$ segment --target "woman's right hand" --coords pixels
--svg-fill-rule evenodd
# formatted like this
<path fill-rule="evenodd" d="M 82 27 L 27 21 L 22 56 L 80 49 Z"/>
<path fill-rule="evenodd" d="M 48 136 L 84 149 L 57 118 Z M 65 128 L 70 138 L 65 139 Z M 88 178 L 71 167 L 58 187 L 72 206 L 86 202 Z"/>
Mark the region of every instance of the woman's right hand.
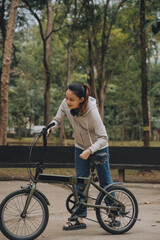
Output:
<path fill-rule="evenodd" d="M 53 120 L 47 127 L 48 128 L 47 131 L 47 136 L 55 129 L 57 124 L 56 121 Z"/>
<path fill-rule="evenodd" d="M 47 137 L 52 131 L 52 129 L 50 127 L 47 131 Z"/>

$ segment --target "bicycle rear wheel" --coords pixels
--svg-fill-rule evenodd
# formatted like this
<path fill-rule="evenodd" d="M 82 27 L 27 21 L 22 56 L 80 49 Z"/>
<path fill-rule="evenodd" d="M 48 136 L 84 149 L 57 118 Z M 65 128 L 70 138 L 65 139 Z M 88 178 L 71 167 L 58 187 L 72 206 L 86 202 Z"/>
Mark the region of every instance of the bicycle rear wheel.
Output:
<path fill-rule="evenodd" d="M 24 208 L 26 200 L 28 196 L 29 192 L 29 190 L 18 190 L 8 195 L 2 202 L 0 206 L 0 228 L 2 232 L 8 239 L 13 240 L 32 240 L 36 238 L 43 232 L 47 225 L 49 216 L 48 209 L 48 207 L 45 201 L 41 195 L 36 192 L 34 192 L 34 194 L 32 198 L 25 217 L 22 217 L 21 214 Z"/>
<path fill-rule="evenodd" d="M 132 228 L 135 223 L 138 216 L 138 205 L 136 199 L 132 193 L 127 189 L 121 186 L 111 186 L 107 191 L 114 196 L 116 196 L 114 197 L 125 205 L 125 210 L 120 208 L 120 207 L 115 201 L 110 204 L 111 208 L 113 206 L 118 208 L 115 210 L 108 210 L 96 208 L 96 213 L 97 219 L 102 228 L 108 232 L 112 234 L 122 234 L 128 231 Z M 108 199 L 106 194 L 104 193 L 100 193 L 97 199 L 96 204 L 99 205 L 105 205 L 103 206 L 109 205 L 106 203 L 112 200 Z"/>

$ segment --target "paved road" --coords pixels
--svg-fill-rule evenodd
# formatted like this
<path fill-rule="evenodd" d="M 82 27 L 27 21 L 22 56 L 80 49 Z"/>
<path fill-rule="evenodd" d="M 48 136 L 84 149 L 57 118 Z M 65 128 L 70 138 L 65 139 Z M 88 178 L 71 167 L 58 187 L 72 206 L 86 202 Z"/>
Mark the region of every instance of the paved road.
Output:
<path fill-rule="evenodd" d="M 68 188 L 61 185 L 43 183 L 39 183 L 38 186 L 39 190 L 43 192 L 48 198 L 51 204 L 49 208 L 50 214 L 49 222 L 46 229 L 42 234 L 37 240 L 81 240 L 79 239 L 88 240 L 152 240 L 160 240 L 160 184 L 149 184 L 125 183 L 124 186 L 128 188 L 133 192 L 137 199 L 139 206 L 139 218 L 141 218 L 141 222 L 137 221 L 133 228 L 128 232 L 122 235 L 112 235 L 106 232 L 96 223 L 86 220 L 85 221 L 87 225 L 87 229 L 83 230 L 69 231 L 67 232 L 62 230 L 63 225 L 66 221 L 69 215 L 65 207 L 65 201 L 70 192 Z M 22 185 L 26 185 L 26 182 L 14 181 L 0 181 L 0 201 L 9 193 L 13 191 L 18 189 Z M 88 217 L 91 217 L 96 220 L 94 211 L 88 211 Z M 6 239 L 0 231 L 0 240 L 6 240 Z M 92 188 L 90 194 L 91 196 L 97 194 Z"/>

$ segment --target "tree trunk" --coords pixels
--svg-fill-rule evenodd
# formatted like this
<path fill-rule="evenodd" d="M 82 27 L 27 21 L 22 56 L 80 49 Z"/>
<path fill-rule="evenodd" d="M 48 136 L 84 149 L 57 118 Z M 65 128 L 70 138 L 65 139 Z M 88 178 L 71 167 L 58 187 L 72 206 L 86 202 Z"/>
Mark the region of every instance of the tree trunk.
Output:
<path fill-rule="evenodd" d="M 99 95 L 98 93 L 99 99 L 99 110 L 102 120 L 104 119 L 104 106 L 105 98 L 103 84 L 104 86 L 103 82 L 104 84 L 104 78 L 102 83 L 101 81 L 101 84 L 99 86 Z"/>
<path fill-rule="evenodd" d="M 97 105 L 99 106 L 97 93 L 95 81 L 95 74 L 94 72 L 95 70 L 93 58 L 93 49 L 91 40 L 88 34 L 88 43 L 89 59 L 89 64 L 90 68 L 89 75 L 90 78 L 88 80 L 89 84 L 90 84 L 91 96 L 96 98 L 97 100 Z"/>
<path fill-rule="evenodd" d="M 53 23 L 52 2 L 53 1 L 49 0 L 47 2 L 47 26 L 46 37 L 44 41 L 44 61 L 43 59 L 44 67 L 44 124 L 47 125 L 50 121 L 51 120 L 50 117 L 50 77 L 49 64 L 50 52 L 51 34 L 53 30 Z"/>
<path fill-rule="evenodd" d="M 142 111 L 144 130 L 144 136 L 143 143 L 144 141 L 144 146 L 149 146 L 150 142 L 149 137 L 150 129 L 149 122 L 148 109 L 147 90 L 147 77 L 146 58 L 146 42 L 144 26 L 145 26 L 145 0 L 141 0 L 140 3 L 140 32 L 141 50 L 141 73 L 142 89 L 141 87 L 142 95 Z"/>
<path fill-rule="evenodd" d="M 6 36 L 4 48 L 4 53 L 2 65 L 1 83 L 0 86 L 0 145 L 6 145 L 7 143 L 7 136 L 8 116 L 8 95 L 9 81 L 10 69 L 11 61 L 12 45 L 13 41 L 14 31 L 16 20 L 17 11 L 18 5 L 19 0 L 13 0 L 11 1 L 9 18 L 8 22 Z"/>
<path fill-rule="evenodd" d="M 68 87 L 70 83 L 71 69 L 71 48 L 73 40 L 74 30 L 74 29 L 70 32 L 69 37 L 68 50 L 68 54 L 67 69 L 67 85 Z"/>
<path fill-rule="evenodd" d="M 93 49 L 91 43 L 91 39 L 89 39 L 88 44 L 89 53 L 90 73 L 90 78 L 89 80 L 91 87 L 92 94 L 97 98 L 97 102 L 102 120 L 103 120 L 104 116 L 104 104 L 106 95 L 106 91 L 108 84 L 108 78 L 106 81 L 106 63 L 107 49 L 110 36 L 112 27 L 115 21 L 118 11 L 123 4 L 126 0 L 122 0 L 118 5 L 117 10 L 114 16 L 113 16 L 109 25 L 109 27 L 107 23 L 108 19 L 108 11 L 110 0 L 106 0 L 104 7 L 103 18 L 102 31 L 101 42 L 100 46 L 98 46 L 97 42 L 97 34 L 96 30 L 95 25 L 96 20 L 94 10 L 94 5 L 92 6 L 91 11 L 91 15 L 92 23 L 91 21 L 92 27 L 92 34 L 94 49 L 94 55 L 93 53 Z M 94 66 L 95 68 L 96 66 L 97 75 L 98 89 L 97 91 L 98 93 L 96 97 L 96 92 L 95 88 L 96 84 L 96 79 L 94 76 Z M 95 56 L 95 63 L 96 61 L 95 67 L 93 64 L 93 55 Z M 90 5 L 89 2 L 88 5 Z M 99 51 L 100 48 L 100 53 Z"/>
<path fill-rule="evenodd" d="M 0 27 L 2 35 L 3 43 L 3 48 L 4 46 L 6 35 L 6 23 L 4 18 L 5 10 L 5 0 L 3 0 L 1 5 L 0 6 Z"/>
<path fill-rule="evenodd" d="M 41 37 L 43 42 L 43 57 L 44 75 L 44 124 L 47 125 L 50 121 L 50 79 L 49 61 L 50 55 L 50 48 L 51 36 L 53 32 L 53 12 L 54 10 L 52 6 L 52 0 L 48 0 L 46 1 L 47 7 L 47 27 L 45 37 L 43 31 L 43 27 L 39 17 L 36 11 L 33 10 L 32 7 L 27 0 L 23 0 L 27 7 L 36 19 L 38 22 L 40 30 Z"/>

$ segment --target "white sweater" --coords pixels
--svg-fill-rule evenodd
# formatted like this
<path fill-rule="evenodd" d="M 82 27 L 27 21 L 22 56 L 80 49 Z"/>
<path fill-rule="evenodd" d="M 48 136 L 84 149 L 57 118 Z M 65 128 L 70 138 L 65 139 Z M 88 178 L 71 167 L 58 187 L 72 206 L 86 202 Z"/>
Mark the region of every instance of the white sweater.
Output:
<path fill-rule="evenodd" d="M 75 140 L 75 146 L 83 150 L 88 149 L 88 148 L 91 150 L 92 154 L 97 151 L 106 147 L 108 147 L 108 138 L 105 127 L 100 116 L 96 103 L 96 99 L 92 97 L 89 97 L 89 99 L 86 113 L 82 115 L 74 116 L 71 115 L 70 111 L 67 106 L 65 99 L 62 102 L 57 112 L 57 113 L 52 122 L 56 122 L 55 123 L 54 129 L 60 126 L 61 123 L 64 119 L 67 116 L 72 126 L 74 131 L 73 133 L 73 137 Z"/>

